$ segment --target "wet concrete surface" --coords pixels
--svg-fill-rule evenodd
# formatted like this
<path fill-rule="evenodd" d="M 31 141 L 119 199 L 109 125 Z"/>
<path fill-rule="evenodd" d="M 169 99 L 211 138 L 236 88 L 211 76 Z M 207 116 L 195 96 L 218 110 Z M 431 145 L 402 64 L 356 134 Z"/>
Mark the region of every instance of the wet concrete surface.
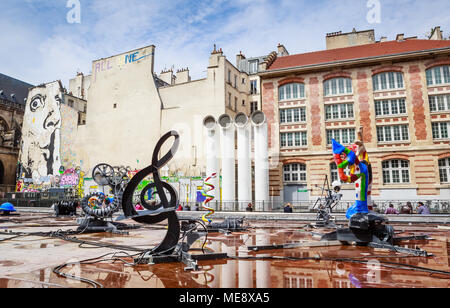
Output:
<path fill-rule="evenodd" d="M 1 218 L 0 227 L 0 288 L 90 288 L 90 284 L 61 277 L 52 272 L 54 267 L 67 263 L 76 263 L 65 268 L 61 272 L 94 281 L 106 288 L 315 288 L 449 288 L 450 276 L 442 273 L 432 273 L 423 269 L 450 272 L 450 229 L 436 225 L 393 225 L 398 236 L 421 235 L 428 234 L 432 240 L 402 242 L 402 246 L 412 248 L 419 247 L 435 256 L 427 258 L 407 256 L 403 254 L 365 247 L 341 246 L 287 249 L 253 252 L 247 250 L 247 246 L 305 242 L 318 242 L 325 230 L 308 228 L 306 222 L 288 222 L 251 221 L 249 230 L 228 235 L 219 233 L 209 234 L 206 251 L 227 253 L 230 258 L 222 260 L 200 261 L 199 271 L 186 271 L 183 263 L 130 266 L 133 259 L 127 256 L 136 254 L 136 251 L 125 251 L 116 255 L 117 259 L 88 264 L 78 262 L 118 251 L 114 248 L 102 248 L 70 242 L 61 239 L 36 236 L 14 238 L 4 231 L 31 233 L 64 230 L 77 230 L 76 218 L 55 218 L 46 213 L 28 213 L 17 217 Z M 75 236 L 80 240 L 118 245 L 128 245 L 140 249 L 148 249 L 158 244 L 167 232 L 163 224 L 128 231 L 128 236 L 108 233 L 84 234 Z M 205 239 L 201 238 L 195 243 L 194 248 L 200 249 Z M 135 226 L 134 221 L 124 221 Z M 194 254 L 202 253 L 195 249 Z"/>

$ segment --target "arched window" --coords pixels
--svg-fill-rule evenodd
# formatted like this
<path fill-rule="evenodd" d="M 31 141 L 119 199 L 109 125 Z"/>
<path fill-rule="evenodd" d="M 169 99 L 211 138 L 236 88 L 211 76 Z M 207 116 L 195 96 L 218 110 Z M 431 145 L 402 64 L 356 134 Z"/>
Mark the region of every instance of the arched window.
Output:
<path fill-rule="evenodd" d="M 448 158 L 446 158 L 439 160 L 439 164 L 440 182 L 443 183 L 450 183 L 450 157 Z"/>
<path fill-rule="evenodd" d="M 304 84 L 298 83 L 290 83 L 279 87 L 279 99 L 280 101 L 284 100 L 288 100 L 305 98 L 305 88 Z"/>
<path fill-rule="evenodd" d="M 382 162 L 383 176 L 383 180 L 384 184 L 393 184 L 410 183 L 409 161 L 403 160 L 390 160 Z"/>
<path fill-rule="evenodd" d="M 402 89 L 404 88 L 404 84 L 403 73 L 399 72 L 384 72 L 386 73 L 382 73 L 374 75 L 372 79 L 373 79 L 373 90 L 376 91 L 383 90 Z"/>
<path fill-rule="evenodd" d="M 430 86 L 434 85 L 438 85 L 446 83 L 450 83 L 450 66 L 446 65 L 448 66 L 440 66 L 428 69 L 426 72 L 427 85 Z"/>
<path fill-rule="evenodd" d="M 289 164 L 284 166 L 284 182 L 306 182 L 306 165 L 304 164 Z"/>
<path fill-rule="evenodd" d="M 335 78 L 327 80 L 324 83 L 324 96 L 336 95 L 351 94 L 353 93 L 352 85 L 352 81 L 351 78 Z"/>

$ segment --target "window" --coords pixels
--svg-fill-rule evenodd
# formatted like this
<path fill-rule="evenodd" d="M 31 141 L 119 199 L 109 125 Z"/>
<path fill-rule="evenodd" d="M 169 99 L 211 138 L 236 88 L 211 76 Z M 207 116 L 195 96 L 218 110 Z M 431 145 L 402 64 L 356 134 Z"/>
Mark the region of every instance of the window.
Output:
<path fill-rule="evenodd" d="M 450 126 L 450 122 L 443 122 L 439 123 L 432 123 L 432 129 L 433 139 L 447 139 L 449 138 Z"/>
<path fill-rule="evenodd" d="M 324 96 L 334 95 L 351 94 L 353 93 L 352 86 L 352 80 L 349 78 L 333 78 L 335 79 L 331 79 L 324 82 Z"/>
<path fill-rule="evenodd" d="M 381 126 L 377 127 L 377 136 L 378 142 L 390 142 L 405 141 L 409 141 L 409 129 L 408 125 L 398 125 L 394 126 Z"/>
<path fill-rule="evenodd" d="M 430 110 L 431 112 L 446 111 L 450 111 L 450 93 L 446 95 L 429 96 L 429 100 Z"/>
<path fill-rule="evenodd" d="M 450 158 L 447 158 L 439 160 L 439 164 L 440 182 L 443 183 L 450 183 Z"/>
<path fill-rule="evenodd" d="M 296 99 L 305 98 L 305 88 L 304 84 L 294 83 L 290 84 L 288 84 L 280 87 L 279 90 L 279 99 L 280 101 L 285 100 Z"/>
<path fill-rule="evenodd" d="M 309 277 L 299 277 L 293 276 L 295 277 L 284 277 L 284 284 L 283 288 L 288 289 L 312 289 L 313 287 L 313 279 Z"/>
<path fill-rule="evenodd" d="M 242 78 L 242 84 L 245 84 L 246 83 L 246 79 L 244 78 Z"/>
<path fill-rule="evenodd" d="M 68 101 L 68 106 L 72 108 L 74 107 L 74 101 L 70 99 Z"/>
<path fill-rule="evenodd" d="M 251 94 L 253 95 L 258 94 L 258 87 L 257 80 L 252 80 L 251 83 Z"/>
<path fill-rule="evenodd" d="M 1 134 L 2 133 L 6 133 L 8 131 L 8 127 L 7 123 L 4 119 L 0 117 L 0 136 Z"/>
<path fill-rule="evenodd" d="M 404 84 L 403 73 L 397 72 L 387 72 L 385 73 L 381 73 L 373 76 L 373 90 L 375 91 L 393 89 L 402 89 L 404 88 Z"/>
<path fill-rule="evenodd" d="M 113 107 L 113 109 L 117 109 L 117 104 L 114 104 Z"/>
<path fill-rule="evenodd" d="M 383 178 L 384 184 L 395 184 L 408 183 L 410 182 L 409 169 L 409 162 L 405 160 L 389 160 L 391 161 L 386 161 L 382 163 L 383 171 Z"/>
<path fill-rule="evenodd" d="M 403 98 L 401 99 L 387 100 L 379 101 L 375 101 L 375 110 L 376 116 L 383 116 L 392 115 L 407 114 L 405 99 Z"/>
<path fill-rule="evenodd" d="M 231 83 L 231 70 L 228 70 L 228 83 L 232 84 Z"/>
<path fill-rule="evenodd" d="M 242 100 L 242 106 L 245 106 L 246 105 L 245 100 Z"/>
<path fill-rule="evenodd" d="M 306 182 L 306 165 L 302 164 L 290 164 L 284 166 L 284 182 Z"/>
<path fill-rule="evenodd" d="M 294 109 L 286 109 L 280 110 L 280 123 L 291 123 L 306 122 L 306 108 L 296 108 Z"/>
<path fill-rule="evenodd" d="M 429 69 L 426 72 L 427 85 L 429 86 L 434 85 L 438 85 L 446 83 L 450 83 L 450 66 L 439 66 L 441 67 L 437 67 Z"/>
<path fill-rule="evenodd" d="M 257 60 L 253 60 L 255 61 L 250 61 L 249 64 L 249 72 L 250 74 L 254 74 L 258 73 L 258 69 L 259 61 Z"/>
<path fill-rule="evenodd" d="M 354 128 L 347 128 L 343 129 L 339 129 L 327 130 L 327 145 L 331 145 L 332 143 L 332 139 L 333 139 L 340 143 L 347 144 L 352 143 L 355 139 L 356 137 Z"/>
<path fill-rule="evenodd" d="M 238 99 L 239 98 L 235 97 L 234 110 L 237 111 Z"/>
<path fill-rule="evenodd" d="M 342 104 L 338 105 L 328 105 L 325 107 L 326 113 L 326 120 L 344 119 L 353 118 L 354 118 L 354 113 L 353 104 Z"/>
<path fill-rule="evenodd" d="M 282 148 L 291 147 L 303 147 L 307 146 L 307 132 L 295 132 L 293 133 L 282 133 L 281 136 L 281 146 Z"/>
<path fill-rule="evenodd" d="M 237 75 L 234 75 L 234 87 L 237 88 Z"/>
<path fill-rule="evenodd" d="M 232 96 L 231 93 L 228 93 L 228 105 L 231 110 L 232 105 L 231 98 L 232 100 Z"/>
<path fill-rule="evenodd" d="M 331 176 L 331 182 L 340 181 L 341 181 L 339 177 L 338 170 L 336 163 L 332 163 L 330 164 Z M 348 166 L 344 171 L 346 175 L 350 176 L 350 169 Z M 343 183 L 346 184 L 348 183 Z"/>
<path fill-rule="evenodd" d="M 258 111 L 258 102 L 251 102 L 251 107 L 250 105 L 251 109 L 251 114 L 252 114 L 257 111 Z"/>

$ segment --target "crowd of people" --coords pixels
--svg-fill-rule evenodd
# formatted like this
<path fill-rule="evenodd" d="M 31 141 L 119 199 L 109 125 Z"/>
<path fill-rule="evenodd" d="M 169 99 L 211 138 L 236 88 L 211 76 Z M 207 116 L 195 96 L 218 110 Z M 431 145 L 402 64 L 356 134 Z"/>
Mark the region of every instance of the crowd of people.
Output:
<path fill-rule="evenodd" d="M 430 214 L 430 210 L 427 205 L 422 202 L 418 202 L 415 210 L 411 202 L 407 202 L 407 203 L 397 208 L 391 203 L 384 213 L 386 215 L 401 215 L 399 214 L 406 215 L 411 214 L 428 215 Z M 189 204 L 179 205 L 176 211 L 202 211 L 201 205 L 197 203 L 191 207 Z M 293 207 L 291 203 L 287 203 L 284 207 L 284 213 L 294 213 Z M 252 203 L 249 203 L 246 209 L 246 212 L 253 212 L 254 210 Z M 135 210 L 145 210 L 141 205 L 137 205 Z M 380 212 L 378 208 L 374 203 L 375 212 Z"/>
<path fill-rule="evenodd" d="M 430 209 L 422 202 L 418 202 L 418 203 L 415 209 L 414 209 L 412 204 L 410 203 L 412 202 L 407 202 L 407 203 L 403 205 L 398 209 L 396 209 L 392 203 L 389 206 L 386 210 L 384 214 L 389 215 L 400 215 L 398 214 L 406 215 L 410 214 L 429 215 L 430 213 Z"/>

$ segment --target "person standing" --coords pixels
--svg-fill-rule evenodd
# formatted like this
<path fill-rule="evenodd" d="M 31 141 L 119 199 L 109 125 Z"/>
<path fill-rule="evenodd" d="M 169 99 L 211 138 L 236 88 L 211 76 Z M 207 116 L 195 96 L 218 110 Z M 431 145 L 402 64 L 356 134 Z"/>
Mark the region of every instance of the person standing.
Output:
<path fill-rule="evenodd" d="M 293 209 L 291 204 L 289 203 L 287 204 L 286 205 L 284 209 L 284 213 L 293 213 Z"/>
<path fill-rule="evenodd" d="M 424 215 L 430 215 L 430 211 L 428 207 L 424 205 L 424 203 L 423 202 L 419 202 L 418 205 L 417 210 L 417 214 Z"/>
<path fill-rule="evenodd" d="M 385 214 L 388 215 L 397 215 L 400 213 L 395 209 L 393 204 L 391 204 L 390 203 L 389 208 L 386 209 Z"/>
<path fill-rule="evenodd" d="M 249 203 L 246 209 L 247 212 L 253 212 L 253 207 L 252 203 Z"/>

